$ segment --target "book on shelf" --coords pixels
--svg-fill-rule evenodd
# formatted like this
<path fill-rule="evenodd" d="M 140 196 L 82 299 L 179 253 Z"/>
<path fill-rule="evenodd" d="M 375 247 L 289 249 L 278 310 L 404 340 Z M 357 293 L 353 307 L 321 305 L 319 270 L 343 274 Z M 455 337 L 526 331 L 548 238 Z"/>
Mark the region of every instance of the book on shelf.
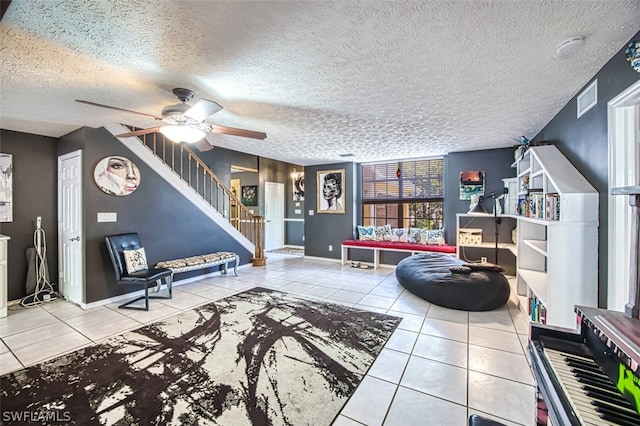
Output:
<path fill-rule="evenodd" d="M 516 213 L 521 216 L 543 219 L 545 215 L 546 208 L 544 200 L 544 195 L 541 189 L 533 189 L 525 196 L 519 198 L 516 207 Z"/>
<path fill-rule="evenodd" d="M 545 200 L 545 214 L 544 218 L 547 220 L 560 220 L 560 195 L 556 193 L 547 193 Z"/>
<path fill-rule="evenodd" d="M 531 321 L 542 324 L 546 324 L 546 308 L 538 299 L 535 295 L 531 295 L 528 299 L 529 304 L 528 309 L 529 316 Z"/>
<path fill-rule="evenodd" d="M 529 207 L 529 217 L 544 219 L 544 202 L 543 204 L 544 196 L 541 190 L 531 190 L 527 196 Z"/>
<path fill-rule="evenodd" d="M 528 202 L 526 197 L 522 197 L 518 199 L 517 212 L 518 215 L 528 217 L 529 215 L 529 207 Z"/>

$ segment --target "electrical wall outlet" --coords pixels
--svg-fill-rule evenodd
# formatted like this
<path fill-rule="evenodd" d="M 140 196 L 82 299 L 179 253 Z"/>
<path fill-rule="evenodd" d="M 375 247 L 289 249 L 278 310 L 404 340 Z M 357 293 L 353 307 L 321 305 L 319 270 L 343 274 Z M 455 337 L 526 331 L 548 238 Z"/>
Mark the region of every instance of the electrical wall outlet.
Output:
<path fill-rule="evenodd" d="M 101 212 L 97 213 L 97 222 L 117 222 L 117 213 L 115 212 Z"/>
<path fill-rule="evenodd" d="M 333 246 L 331 245 L 329 245 L 328 248 L 329 251 L 333 251 Z"/>
<path fill-rule="evenodd" d="M 487 263 L 487 257 L 481 257 L 481 263 Z"/>

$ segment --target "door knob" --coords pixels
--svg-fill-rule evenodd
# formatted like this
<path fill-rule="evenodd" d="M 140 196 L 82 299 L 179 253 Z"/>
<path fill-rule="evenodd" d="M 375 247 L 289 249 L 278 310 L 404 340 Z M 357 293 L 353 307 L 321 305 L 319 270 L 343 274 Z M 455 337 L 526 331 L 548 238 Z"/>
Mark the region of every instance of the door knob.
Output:
<path fill-rule="evenodd" d="M 73 238 L 70 238 L 69 242 L 70 241 L 80 241 L 80 239 L 79 235 Z"/>

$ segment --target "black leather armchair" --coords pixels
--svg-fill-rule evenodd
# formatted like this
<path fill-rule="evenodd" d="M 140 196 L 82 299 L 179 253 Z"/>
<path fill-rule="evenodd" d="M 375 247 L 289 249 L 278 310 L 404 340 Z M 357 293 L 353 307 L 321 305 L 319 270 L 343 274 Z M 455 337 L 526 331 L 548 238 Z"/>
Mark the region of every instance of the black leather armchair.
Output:
<path fill-rule="evenodd" d="M 139 237 L 137 233 L 128 233 L 118 235 L 106 236 L 105 241 L 114 269 L 116 280 L 118 284 L 134 285 L 144 285 L 144 296 L 141 296 L 119 306 L 119 308 L 149 311 L 149 299 L 172 299 L 172 270 L 165 268 L 151 268 L 128 274 L 125 265 L 124 250 L 134 250 L 142 247 Z M 157 285 L 156 292 L 159 292 L 163 279 L 166 285 L 168 296 L 149 296 L 149 285 Z M 145 299 L 145 307 L 129 306 L 132 303 Z"/>

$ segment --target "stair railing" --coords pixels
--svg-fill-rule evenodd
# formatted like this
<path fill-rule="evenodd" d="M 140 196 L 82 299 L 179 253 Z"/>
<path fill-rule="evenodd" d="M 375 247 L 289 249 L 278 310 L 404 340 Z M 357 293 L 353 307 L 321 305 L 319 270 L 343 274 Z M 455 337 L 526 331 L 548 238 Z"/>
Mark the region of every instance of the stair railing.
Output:
<path fill-rule="evenodd" d="M 255 252 L 252 261 L 255 266 L 260 266 L 265 264 L 263 245 L 265 220 L 263 216 L 253 214 L 229 188 L 225 186 L 213 172 L 188 145 L 181 143 L 175 143 L 169 140 L 163 135 L 159 133 L 154 133 L 138 136 L 139 140 L 167 165 L 175 173 L 184 181 L 255 246 Z"/>

